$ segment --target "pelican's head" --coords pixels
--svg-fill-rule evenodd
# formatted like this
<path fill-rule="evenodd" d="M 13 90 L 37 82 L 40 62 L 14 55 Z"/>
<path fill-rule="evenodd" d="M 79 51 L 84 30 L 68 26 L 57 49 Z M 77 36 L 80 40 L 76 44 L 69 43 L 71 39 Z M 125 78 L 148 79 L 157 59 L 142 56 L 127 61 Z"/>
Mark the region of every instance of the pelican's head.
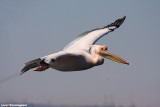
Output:
<path fill-rule="evenodd" d="M 92 45 L 92 49 L 94 49 L 94 53 L 95 53 L 101 56 L 111 60 L 117 62 L 125 64 L 129 64 L 128 65 L 130 64 L 123 59 L 112 53 L 108 51 L 108 47 L 104 45 L 103 46 L 99 45 Z"/>

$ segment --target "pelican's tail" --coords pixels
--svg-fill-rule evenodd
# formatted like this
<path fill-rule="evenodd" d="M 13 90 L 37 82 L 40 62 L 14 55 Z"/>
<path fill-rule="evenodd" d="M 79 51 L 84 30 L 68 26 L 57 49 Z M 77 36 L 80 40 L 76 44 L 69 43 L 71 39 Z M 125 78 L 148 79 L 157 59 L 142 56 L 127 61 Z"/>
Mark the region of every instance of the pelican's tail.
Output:
<path fill-rule="evenodd" d="M 33 60 L 26 63 L 25 64 L 20 73 L 21 76 L 22 74 L 30 69 L 40 66 L 40 64 L 42 60 L 39 58 L 34 60 Z"/>
<path fill-rule="evenodd" d="M 35 67 L 39 67 L 38 69 L 35 69 L 35 71 L 42 71 L 49 68 L 49 65 L 44 60 L 40 59 L 40 58 L 30 61 L 29 62 L 25 63 L 24 67 L 22 69 L 20 73 L 21 76 L 24 72 L 28 71 L 29 69 L 35 68 Z M 42 70 L 43 67 L 43 70 Z M 40 67 L 39 66 L 40 66 Z M 41 69 L 40 69 L 41 68 Z"/>

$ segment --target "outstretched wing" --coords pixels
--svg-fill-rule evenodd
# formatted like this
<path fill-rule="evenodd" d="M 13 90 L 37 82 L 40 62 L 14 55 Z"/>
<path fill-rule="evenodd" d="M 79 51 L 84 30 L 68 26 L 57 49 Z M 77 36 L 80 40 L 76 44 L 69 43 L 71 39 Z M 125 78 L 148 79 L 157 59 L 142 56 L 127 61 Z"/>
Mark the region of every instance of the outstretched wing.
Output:
<path fill-rule="evenodd" d="M 92 45 L 96 43 L 99 39 L 110 32 L 115 30 L 116 28 L 120 27 L 120 26 L 124 21 L 126 17 L 125 15 L 124 17 L 116 20 L 115 22 L 108 25 L 102 28 L 98 28 L 90 31 L 85 32 L 80 35 L 73 41 L 66 46 L 65 46 L 63 50 L 73 50 L 80 49 L 84 50 L 89 51 L 89 50 L 91 46 Z"/>

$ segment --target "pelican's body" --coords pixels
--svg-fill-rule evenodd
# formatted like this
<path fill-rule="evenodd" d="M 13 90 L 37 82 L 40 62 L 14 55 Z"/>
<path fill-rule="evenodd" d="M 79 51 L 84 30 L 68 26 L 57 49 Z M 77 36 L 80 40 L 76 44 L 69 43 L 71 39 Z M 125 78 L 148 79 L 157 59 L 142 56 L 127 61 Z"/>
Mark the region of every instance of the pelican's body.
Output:
<path fill-rule="evenodd" d="M 91 55 L 89 52 L 81 50 L 77 50 L 73 51 L 61 51 L 57 53 L 44 57 L 44 60 L 45 58 L 48 62 L 52 62 L 50 63 L 50 67 L 60 71 L 76 71 L 88 69 L 94 66 L 98 65 L 103 64 L 104 60 L 101 56 L 92 56 L 95 54 L 91 53 Z M 51 61 L 49 60 L 53 58 L 53 57 L 57 60 L 55 61 Z M 97 58 L 95 57 L 101 57 L 99 58 L 95 59 Z"/>
<path fill-rule="evenodd" d="M 104 60 L 103 56 L 104 57 L 114 61 L 126 64 L 130 64 L 128 62 L 108 51 L 107 50 L 107 46 L 94 45 L 92 45 L 96 43 L 97 39 L 98 40 L 102 37 L 110 32 L 114 31 L 117 28 L 124 22 L 125 18 L 125 17 L 122 18 L 117 20 L 113 23 L 109 24 L 109 25 L 102 28 L 95 29 L 90 31 L 88 31 L 80 35 L 73 41 L 66 46 L 65 47 L 62 51 L 52 54 L 36 59 L 31 61 L 27 62 L 21 72 L 21 74 L 22 74 L 32 68 L 39 67 L 33 70 L 36 71 L 43 71 L 49 68 L 49 67 L 60 71 L 66 71 L 64 72 L 71 71 L 76 71 L 85 70 L 95 66 L 103 64 Z"/>
<path fill-rule="evenodd" d="M 80 51 L 82 50 L 78 51 L 73 51 L 69 52 L 65 51 L 60 51 L 65 55 L 61 58 L 57 59 L 54 63 L 50 64 L 50 67 L 60 71 L 76 71 L 88 69 L 92 67 L 93 67 L 92 60 L 92 58 L 90 55 L 90 54 L 84 51 Z M 90 59 L 89 57 L 90 57 L 91 57 Z"/>

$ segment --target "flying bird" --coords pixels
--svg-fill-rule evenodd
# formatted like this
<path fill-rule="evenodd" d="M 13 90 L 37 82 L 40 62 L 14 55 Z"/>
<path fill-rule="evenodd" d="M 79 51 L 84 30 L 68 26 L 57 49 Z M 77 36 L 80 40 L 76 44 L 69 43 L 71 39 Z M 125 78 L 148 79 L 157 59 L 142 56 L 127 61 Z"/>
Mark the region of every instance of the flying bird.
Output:
<path fill-rule="evenodd" d="M 124 60 L 116 55 L 108 51 L 108 47 L 104 45 L 94 45 L 100 38 L 104 36 L 110 32 L 112 32 L 116 29 L 119 28 L 124 21 L 126 17 L 125 15 L 123 18 L 118 19 L 114 22 L 104 27 L 99 28 L 89 31 L 85 32 L 80 35 L 66 46 L 65 46 L 63 50 L 56 53 L 45 56 L 28 62 L 24 64 L 24 66 L 20 73 L 20 75 L 29 70 L 33 68 L 35 68 L 34 71 L 43 71 L 49 68 L 52 68 L 57 70 L 66 72 L 73 71 L 79 71 L 84 70 L 100 65 L 104 63 L 104 58 L 110 59 L 110 60 L 121 63 L 130 65 L 129 64 L 129 63 Z"/>

